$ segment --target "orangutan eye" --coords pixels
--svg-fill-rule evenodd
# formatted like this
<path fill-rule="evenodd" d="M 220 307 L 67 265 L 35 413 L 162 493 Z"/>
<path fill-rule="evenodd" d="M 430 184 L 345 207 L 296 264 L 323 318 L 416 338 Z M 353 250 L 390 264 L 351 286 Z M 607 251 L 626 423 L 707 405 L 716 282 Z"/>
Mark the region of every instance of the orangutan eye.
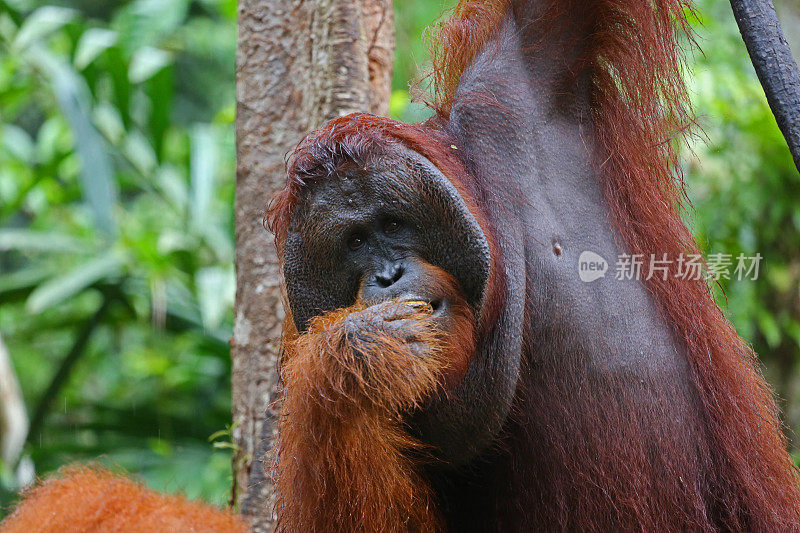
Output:
<path fill-rule="evenodd" d="M 347 245 L 349 249 L 354 251 L 362 248 L 365 243 L 365 240 L 361 234 L 354 234 L 349 237 L 347 241 Z"/>
<path fill-rule="evenodd" d="M 390 219 L 386 221 L 383 228 L 385 233 L 393 233 L 399 230 L 401 226 L 401 224 L 398 220 L 394 219 Z"/>

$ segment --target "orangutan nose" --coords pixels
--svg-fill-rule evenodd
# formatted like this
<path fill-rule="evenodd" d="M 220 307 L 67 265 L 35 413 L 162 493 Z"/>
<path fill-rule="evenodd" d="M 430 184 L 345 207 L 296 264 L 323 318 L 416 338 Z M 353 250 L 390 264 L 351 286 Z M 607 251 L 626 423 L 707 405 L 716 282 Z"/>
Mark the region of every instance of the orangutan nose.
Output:
<path fill-rule="evenodd" d="M 389 265 L 382 272 L 378 273 L 374 276 L 377 285 L 383 288 L 389 288 L 401 279 L 405 271 L 404 267 L 400 263 L 396 263 Z"/>

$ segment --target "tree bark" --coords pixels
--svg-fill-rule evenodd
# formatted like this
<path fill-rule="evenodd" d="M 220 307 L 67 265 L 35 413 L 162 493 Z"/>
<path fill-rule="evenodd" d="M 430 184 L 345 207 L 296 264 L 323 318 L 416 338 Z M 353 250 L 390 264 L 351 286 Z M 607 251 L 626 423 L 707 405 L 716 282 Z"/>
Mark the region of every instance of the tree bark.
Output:
<path fill-rule="evenodd" d="M 237 79 L 237 176 L 235 206 L 237 287 L 234 332 L 231 342 L 233 363 L 234 477 L 232 500 L 249 520 L 254 531 L 271 531 L 274 523 L 269 465 L 261 464 L 274 439 L 278 391 L 277 357 L 283 316 L 279 268 L 271 236 L 262 227 L 263 212 L 269 196 L 285 184 L 284 156 L 308 131 L 335 117 L 358 111 L 388 114 L 394 42 L 392 0 L 240 0 L 238 8 L 239 26 L 236 75 Z"/>
<path fill-rule="evenodd" d="M 732 8 L 745 44 L 765 93 L 769 104 L 788 145 L 796 166 L 800 171 L 800 72 L 782 30 L 771 0 L 731 0 Z"/>

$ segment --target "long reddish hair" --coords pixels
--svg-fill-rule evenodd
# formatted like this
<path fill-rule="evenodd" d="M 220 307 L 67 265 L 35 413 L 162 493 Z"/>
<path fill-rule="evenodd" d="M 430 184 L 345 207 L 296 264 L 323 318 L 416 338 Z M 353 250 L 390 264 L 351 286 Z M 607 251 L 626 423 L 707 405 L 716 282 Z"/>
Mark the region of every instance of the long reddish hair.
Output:
<path fill-rule="evenodd" d="M 686 205 L 683 177 L 678 164 L 677 147 L 694 120 L 682 74 L 682 40 L 694 41 L 685 15 L 693 9 L 687 0 L 553 0 L 542 9 L 541 26 L 553 32 L 580 8 L 597 21 L 570 75 L 590 68 L 592 117 L 598 145 L 596 158 L 611 219 L 617 229 L 623 250 L 643 255 L 646 269 L 652 253 L 660 260 L 665 253 L 673 270 L 679 256 L 702 253 L 681 216 Z M 797 472 L 788 454 L 772 392 L 760 372 L 756 355 L 724 316 L 705 281 L 679 279 L 672 270 L 666 278 L 653 276 L 646 285 L 684 345 L 705 415 L 714 455 L 722 458 L 715 467 L 728 484 L 724 488 L 728 493 L 715 494 L 730 520 L 744 520 L 727 524 L 731 529 L 789 531 L 800 525 L 800 493 Z M 435 27 L 432 56 L 433 107 L 441 118 L 448 118 L 461 73 L 494 35 L 511 4 L 508 0 L 461 0 L 452 17 Z"/>
<path fill-rule="evenodd" d="M 430 322 L 431 308 L 427 303 L 387 302 L 388 309 L 414 324 L 415 340 L 428 346 L 423 354 L 412 354 L 406 341 L 390 328 L 383 328 L 385 315 L 360 303 L 313 318 L 306 333 L 284 340 L 284 359 L 281 371 L 284 393 L 276 460 L 277 532 L 369 531 L 439 531 L 442 525 L 432 490 L 420 474 L 419 465 L 429 453 L 424 445 L 408 433 L 401 420 L 404 413 L 419 407 L 432 395 L 447 385 L 449 375 L 461 376 L 475 347 L 473 314 L 452 276 L 431 265 L 431 279 L 452 304 L 453 324 L 444 332 Z"/>

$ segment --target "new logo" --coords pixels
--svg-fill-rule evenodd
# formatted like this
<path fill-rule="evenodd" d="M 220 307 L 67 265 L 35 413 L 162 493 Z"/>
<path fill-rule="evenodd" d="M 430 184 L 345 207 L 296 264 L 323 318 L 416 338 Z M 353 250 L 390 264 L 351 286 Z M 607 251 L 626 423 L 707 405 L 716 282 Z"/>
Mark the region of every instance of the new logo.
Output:
<path fill-rule="evenodd" d="M 608 262 L 601 256 L 591 251 L 585 251 L 580 254 L 578 264 L 580 280 L 584 282 L 592 282 L 600 278 L 604 277 L 608 269 Z"/>

